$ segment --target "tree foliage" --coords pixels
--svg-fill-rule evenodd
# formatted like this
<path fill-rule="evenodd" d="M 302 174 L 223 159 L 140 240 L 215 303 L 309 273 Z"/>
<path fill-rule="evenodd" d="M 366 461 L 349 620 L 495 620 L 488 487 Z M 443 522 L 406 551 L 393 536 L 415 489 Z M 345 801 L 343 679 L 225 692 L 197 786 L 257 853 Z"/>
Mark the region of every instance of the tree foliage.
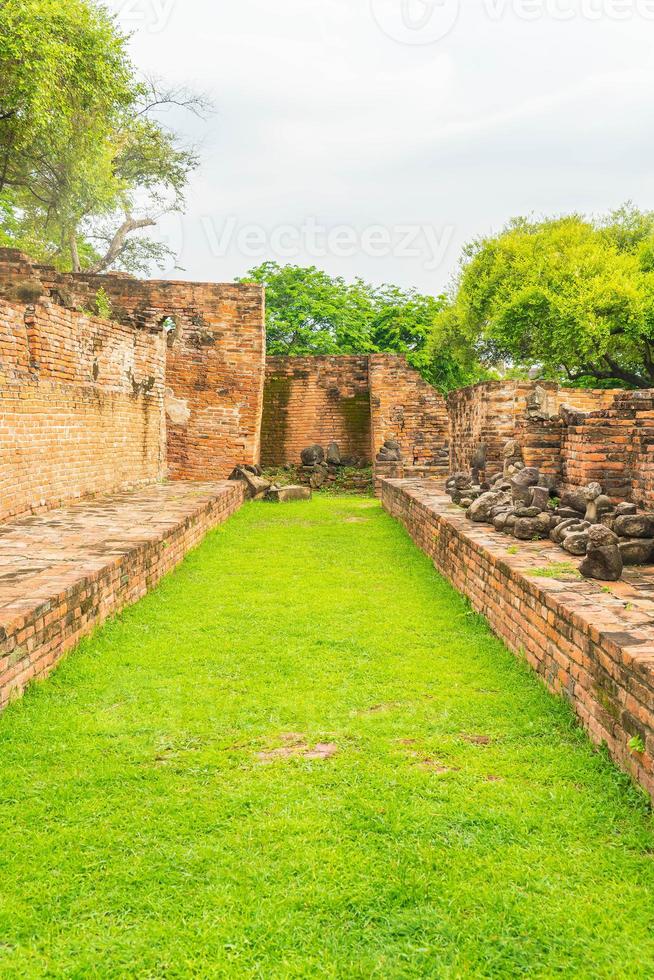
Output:
<path fill-rule="evenodd" d="M 199 111 L 204 103 L 183 91 L 167 91 L 155 80 L 139 80 L 127 53 L 127 40 L 105 9 L 88 0 L 3 0 L 0 4 L 0 213 L 3 240 L 65 268 L 99 271 L 118 266 L 136 271 L 165 256 L 161 246 L 141 234 L 167 211 L 181 208 L 187 178 L 197 164 L 197 154 L 160 123 L 155 112 L 170 102 Z"/>
<path fill-rule="evenodd" d="M 536 222 L 523 219 L 513 220 L 499 236 L 478 240 L 467 247 L 455 293 L 438 317 L 430 348 L 436 357 L 446 348 L 459 365 L 471 371 L 477 362 L 490 369 L 500 367 L 518 370 L 537 366 L 545 377 L 576 384 L 619 384 L 638 388 L 654 386 L 654 214 L 642 213 L 629 204 L 603 219 L 590 221 L 578 215 Z"/>
<path fill-rule="evenodd" d="M 436 319 L 444 304 L 444 298 L 422 295 L 414 290 L 405 290 L 393 285 L 373 286 L 358 278 L 350 284 L 340 277 L 333 277 L 314 267 L 304 267 L 267 262 L 247 273 L 243 280 L 266 285 L 267 349 L 270 354 L 297 355 L 363 354 L 382 352 L 405 354 L 410 364 L 420 371 L 431 383 L 444 388 L 451 387 L 461 380 L 457 366 L 450 357 L 437 358 L 429 355 L 428 344 Z"/>

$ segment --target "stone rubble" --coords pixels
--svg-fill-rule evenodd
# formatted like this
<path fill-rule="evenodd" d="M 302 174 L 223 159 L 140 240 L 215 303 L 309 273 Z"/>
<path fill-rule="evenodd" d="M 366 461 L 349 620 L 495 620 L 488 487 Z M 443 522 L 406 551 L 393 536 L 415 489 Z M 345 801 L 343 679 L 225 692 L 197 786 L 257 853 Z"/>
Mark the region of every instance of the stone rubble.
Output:
<path fill-rule="evenodd" d="M 605 492 L 599 482 L 591 482 L 587 486 L 567 489 L 558 496 L 555 478 L 533 466 L 525 466 L 518 442 L 512 439 L 504 446 L 502 472 L 485 480 L 485 449 L 480 445 L 473 455 L 470 472 L 454 472 L 446 482 L 446 491 L 454 503 L 465 510 L 470 521 L 492 525 L 496 531 L 510 535 L 521 541 L 551 540 L 572 556 L 584 558 L 579 570 L 583 576 L 603 581 L 618 581 L 625 565 L 639 565 L 654 562 L 654 514 L 640 512 L 635 504 L 625 501 L 616 504 Z"/>

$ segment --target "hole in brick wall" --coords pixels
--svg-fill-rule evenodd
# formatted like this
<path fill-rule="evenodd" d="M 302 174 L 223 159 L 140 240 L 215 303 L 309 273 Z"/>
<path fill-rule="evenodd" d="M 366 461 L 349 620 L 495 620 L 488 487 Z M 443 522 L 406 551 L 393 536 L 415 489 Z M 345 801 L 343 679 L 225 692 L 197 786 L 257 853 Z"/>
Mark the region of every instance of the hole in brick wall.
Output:
<path fill-rule="evenodd" d="M 181 326 L 177 318 L 171 315 L 166 315 L 161 319 L 159 324 L 163 331 L 166 337 L 167 347 L 172 348 L 180 336 L 181 330 Z"/>

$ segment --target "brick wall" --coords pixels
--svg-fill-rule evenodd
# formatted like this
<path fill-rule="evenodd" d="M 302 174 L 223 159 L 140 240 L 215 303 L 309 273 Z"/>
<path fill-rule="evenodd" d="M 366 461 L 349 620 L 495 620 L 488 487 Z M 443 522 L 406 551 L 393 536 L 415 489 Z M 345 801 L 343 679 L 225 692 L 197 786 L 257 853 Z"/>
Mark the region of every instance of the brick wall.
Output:
<path fill-rule="evenodd" d="M 537 465 L 541 464 L 546 471 L 555 472 L 561 469 L 561 434 L 556 425 L 544 426 L 539 422 L 528 418 L 527 401 L 537 388 L 542 389 L 546 397 L 544 410 L 554 416 L 563 404 L 582 412 L 607 408 L 614 401 L 617 391 L 590 390 L 563 388 L 553 383 L 535 382 L 499 382 L 488 382 L 458 390 L 449 394 L 447 400 L 450 423 L 450 464 L 452 471 L 469 469 L 472 454 L 481 442 L 486 445 L 488 471 L 495 472 L 501 468 L 503 446 L 509 439 L 520 437 L 525 453 L 525 461 Z"/>
<path fill-rule="evenodd" d="M 562 440 L 563 473 L 565 481 L 570 484 L 582 484 L 591 481 L 600 482 L 608 494 L 616 498 L 631 500 L 646 507 L 654 507 L 654 391 L 621 392 L 610 408 L 584 416 L 572 418 Z"/>
<path fill-rule="evenodd" d="M 468 598 L 512 651 L 522 654 L 552 690 L 566 698 L 595 743 L 605 743 L 615 761 L 634 776 L 654 799 L 654 633 L 645 614 L 633 612 L 634 626 L 625 626 L 625 601 L 602 592 L 596 584 L 584 582 L 564 584 L 554 579 L 534 577 L 533 572 L 548 562 L 541 551 L 548 548 L 548 543 L 525 543 L 516 556 L 507 554 L 505 539 L 486 528 L 470 524 L 461 512 L 453 512 L 448 498 L 434 489 L 433 483 L 383 481 L 382 498 L 384 509 L 401 521 L 417 545 L 432 559 L 437 569 Z M 643 740 L 645 753 L 633 753 L 629 744 L 634 735 Z M 634 604 L 642 601 L 636 588 Z"/>
<path fill-rule="evenodd" d="M 302 450 L 313 443 L 326 447 L 333 441 L 338 443 L 342 456 L 357 457 L 367 464 L 371 463 L 371 432 L 368 358 L 355 356 L 295 357 L 272 356 L 267 359 L 262 430 L 261 460 L 264 466 L 275 466 L 290 463 L 297 464 Z"/>
<path fill-rule="evenodd" d="M 424 380 L 419 373 L 408 365 L 405 357 L 386 354 L 374 354 L 369 357 L 370 390 L 372 418 L 373 455 L 377 454 L 386 439 L 393 439 L 400 443 L 404 460 L 410 465 L 445 465 L 448 459 L 449 425 L 447 405 L 443 396 Z"/>
<path fill-rule="evenodd" d="M 265 357 L 264 291 L 256 285 L 191 283 L 178 281 L 138 280 L 122 274 L 99 275 L 58 273 L 50 267 L 36 264 L 16 250 L 0 249 L 0 296 L 15 302 L 33 302 L 43 298 L 68 310 L 94 309 L 100 288 L 110 300 L 112 318 L 127 327 L 156 330 L 175 325 L 168 335 L 166 393 L 169 474 L 173 479 L 219 479 L 227 476 L 237 462 L 255 463 L 259 460 Z"/>
<path fill-rule="evenodd" d="M 135 486 L 161 479 L 165 471 L 164 392 L 165 339 L 161 330 L 139 329 L 67 310 L 47 300 L 32 307 L 0 301 L 0 520 L 51 507 L 75 498 Z"/>

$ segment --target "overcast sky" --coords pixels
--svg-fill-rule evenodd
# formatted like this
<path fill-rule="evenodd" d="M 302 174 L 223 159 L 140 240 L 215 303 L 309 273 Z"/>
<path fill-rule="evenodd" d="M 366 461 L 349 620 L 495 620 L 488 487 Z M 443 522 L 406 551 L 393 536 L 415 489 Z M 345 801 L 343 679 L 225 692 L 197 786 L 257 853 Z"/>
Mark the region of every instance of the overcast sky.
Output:
<path fill-rule="evenodd" d="M 319 266 L 349 279 L 360 276 L 438 294 L 451 282 L 464 242 L 498 229 L 514 215 L 608 211 L 630 198 L 642 208 L 654 208 L 654 0 L 398 0 L 111 0 L 123 29 L 133 32 L 133 58 L 139 68 L 210 93 L 217 111 L 206 123 L 190 125 L 189 132 L 203 141 L 202 166 L 191 185 L 186 216 L 166 221 L 164 231 L 183 268 L 176 278 L 227 281 L 266 259 Z"/>

